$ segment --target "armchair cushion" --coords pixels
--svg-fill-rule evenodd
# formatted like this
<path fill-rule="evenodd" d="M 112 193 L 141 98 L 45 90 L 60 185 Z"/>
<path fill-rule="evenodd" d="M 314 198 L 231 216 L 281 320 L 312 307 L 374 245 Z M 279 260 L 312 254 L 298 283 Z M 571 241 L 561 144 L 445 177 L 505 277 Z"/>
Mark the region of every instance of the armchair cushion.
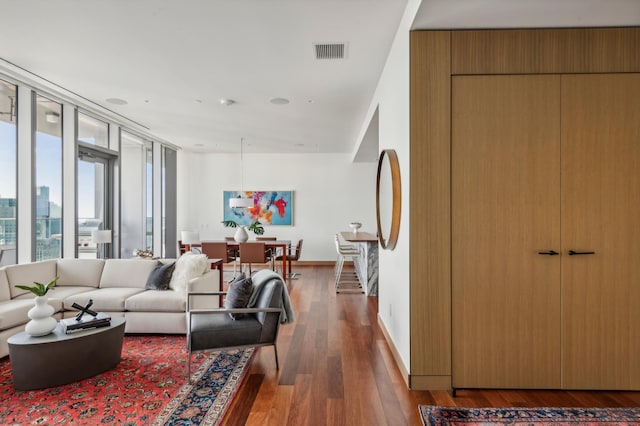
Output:
<path fill-rule="evenodd" d="M 191 345 L 191 350 L 195 351 L 213 348 L 221 348 L 255 344 L 259 342 L 262 331 L 262 324 L 259 323 L 254 315 L 249 314 L 238 320 L 232 320 L 229 316 L 222 313 L 212 313 L 204 315 L 193 314 L 190 333 Z"/>
<path fill-rule="evenodd" d="M 239 308 L 246 308 L 253 291 L 252 279 L 247 277 L 244 272 L 238 275 L 234 280 L 229 283 L 229 288 L 223 305 L 228 309 Z M 234 320 L 242 318 L 246 314 L 240 313 L 233 313 L 229 313 L 229 317 Z"/>
<path fill-rule="evenodd" d="M 145 289 L 150 290 L 162 290 L 160 291 L 168 290 L 170 281 L 175 268 L 175 263 L 165 264 L 157 260 L 154 267 L 150 273 L 148 278 L 146 282 Z"/>

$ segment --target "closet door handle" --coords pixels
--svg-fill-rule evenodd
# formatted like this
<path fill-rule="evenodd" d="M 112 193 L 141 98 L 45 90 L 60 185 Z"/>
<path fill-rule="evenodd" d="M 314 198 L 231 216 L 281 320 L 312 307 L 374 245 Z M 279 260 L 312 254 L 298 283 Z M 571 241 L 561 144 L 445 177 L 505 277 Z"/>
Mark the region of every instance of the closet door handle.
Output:
<path fill-rule="evenodd" d="M 578 255 L 589 255 L 594 254 L 596 253 L 592 251 L 586 252 L 578 252 L 573 250 L 569 250 L 568 254 L 571 256 Z"/>
<path fill-rule="evenodd" d="M 550 250 L 546 252 L 538 252 L 539 255 L 545 255 L 554 256 L 559 254 L 559 253 L 553 250 Z"/>

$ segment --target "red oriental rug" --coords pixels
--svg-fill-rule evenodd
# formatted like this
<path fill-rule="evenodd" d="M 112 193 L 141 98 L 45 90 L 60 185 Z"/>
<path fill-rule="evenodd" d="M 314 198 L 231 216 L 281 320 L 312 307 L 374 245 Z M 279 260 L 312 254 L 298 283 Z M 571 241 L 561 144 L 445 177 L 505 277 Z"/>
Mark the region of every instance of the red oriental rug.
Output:
<path fill-rule="evenodd" d="M 129 425 L 199 424 L 214 425 L 219 423 L 239 386 L 254 352 L 254 348 L 217 352 L 193 354 L 192 359 L 192 385 L 186 380 L 187 362 L 184 336 L 125 336 L 121 361 L 116 368 L 88 379 L 62 386 L 41 390 L 21 391 L 14 389 L 9 358 L 0 359 L 0 424 L 15 425 L 41 424 L 52 425 L 110 425 L 114 424 Z M 55 360 L 51 359 L 51 368 L 55 368 Z"/>
<path fill-rule="evenodd" d="M 554 408 L 550 407 L 528 408 L 476 408 L 444 407 L 420 405 L 419 408 L 424 425 L 444 426 L 487 426 L 491 425 L 546 426 L 617 426 L 640 425 L 640 408 Z"/>

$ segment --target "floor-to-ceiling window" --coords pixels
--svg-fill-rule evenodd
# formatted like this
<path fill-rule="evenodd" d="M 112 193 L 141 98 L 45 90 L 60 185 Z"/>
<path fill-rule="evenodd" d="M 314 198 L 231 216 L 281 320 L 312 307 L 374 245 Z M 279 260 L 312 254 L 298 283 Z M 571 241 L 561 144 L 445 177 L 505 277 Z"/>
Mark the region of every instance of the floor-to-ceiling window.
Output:
<path fill-rule="evenodd" d="M 16 263 L 17 223 L 17 133 L 16 129 L 17 109 L 17 88 L 13 84 L 0 80 L 0 266 Z"/>
<path fill-rule="evenodd" d="M 35 99 L 36 128 L 34 142 L 35 172 L 34 227 L 33 238 L 35 251 L 34 256 L 36 260 L 52 259 L 61 257 L 62 237 L 62 105 L 43 96 L 36 94 Z"/>
<path fill-rule="evenodd" d="M 145 154 L 146 161 L 145 168 L 146 172 L 145 177 L 146 190 L 145 199 L 146 197 L 145 214 L 146 219 L 145 226 L 145 240 L 146 248 L 153 248 L 153 143 L 149 141 L 145 141 Z"/>
<path fill-rule="evenodd" d="M 95 241 L 92 240 L 92 230 L 112 230 L 111 198 L 112 190 L 112 178 L 113 162 L 117 156 L 116 152 L 108 150 L 108 123 L 78 112 L 78 134 L 77 149 L 78 153 L 77 166 L 77 217 L 77 258 L 98 258 L 98 248 L 102 248 L 102 256 L 110 257 L 111 248 L 110 244 L 102 244 L 102 247 L 97 247 Z"/>
<path fill-rule="evenodd" d="M 151 249 L 147 242 L 147 156 L 146 141 L 123 130 L 121 134 L 120 157 L 120 179 L 122 186 L 120 198 L 121 202 L 120 233 L 120 258 L 132 258 L 136 249 Z"/>

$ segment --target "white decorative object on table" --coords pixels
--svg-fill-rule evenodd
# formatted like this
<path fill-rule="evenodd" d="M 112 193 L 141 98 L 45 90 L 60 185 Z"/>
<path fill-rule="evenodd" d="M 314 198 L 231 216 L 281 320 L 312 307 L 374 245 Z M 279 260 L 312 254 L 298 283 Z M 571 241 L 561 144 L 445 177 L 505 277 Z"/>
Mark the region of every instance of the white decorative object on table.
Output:
<path fill-rule="evenodd" d="M 33 286 L 19 285 L 15 285 L 15 287 L 32 293 L 36 296 L 34 300 L 34 307 L 29 310 L 27 315 L 31 320 L 26 325 L 25 332 L 32 336 L 43 336 L 52 332 L 57 325 L 57 320 L 52 317 L 55 311 L 53 307 L 48 304 L 48 298 L 47 294 L 50 289 L 54 288 L 59 277 L 56 277 L 46 285 L 35 281 Z"/>
<path fill-rule="evenodd" d="M 239 243 L 245 242 L 248 241 L 249 236 L 248 235 L 247 230 L 245 226 L 238 226 L 236 231 L 234 235 L 234 240 Z"/>
<path fill-rule="evenodd" d="M 350 223 L 349 224 L 350 228 L 352 228 L 353 232 L 356 233 L 357 233 L 359 228 L 361 228 L 362 224 L 359 222 L 352 222 Z"/>
<path fill-rule="evenodd" d="M 49 334 L 54 330 L 58 323 L 52 316 L 55 310 L 52 306 L 48 304 L 48 295 L 36 296 L 34 302 L 34 307 L 29 310 L 27 315 L 31 320 L 26 324 L 25 331 L 28 334 L 32 336 L 43 336 Z"/>

